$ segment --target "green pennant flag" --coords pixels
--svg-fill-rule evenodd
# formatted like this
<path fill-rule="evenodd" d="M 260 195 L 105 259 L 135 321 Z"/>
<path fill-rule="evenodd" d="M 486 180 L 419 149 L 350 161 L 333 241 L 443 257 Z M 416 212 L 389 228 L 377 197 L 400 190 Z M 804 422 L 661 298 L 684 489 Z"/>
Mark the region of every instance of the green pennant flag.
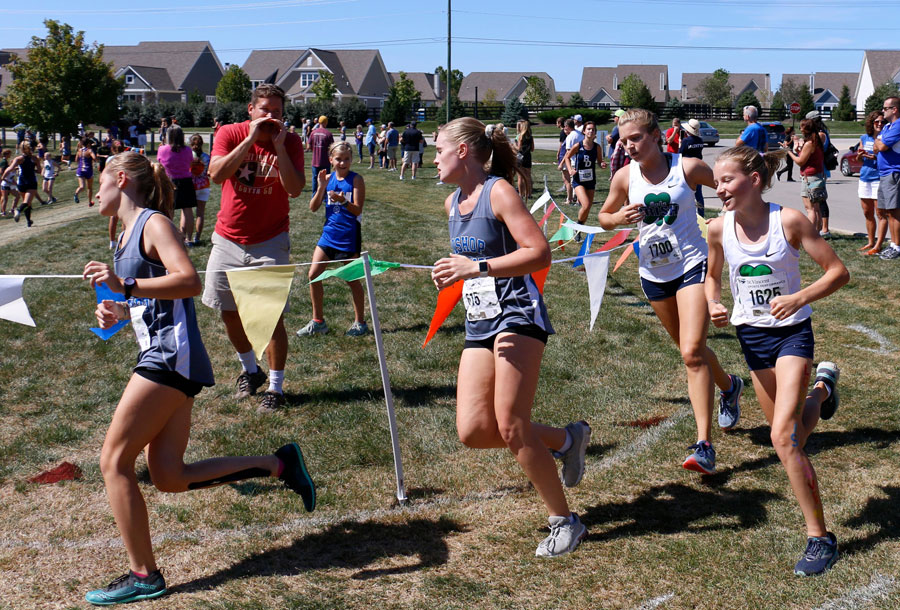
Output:
<path fill-rule="evenodd" d="M 365 269 L 363 259 L 359 258 L 350 263 L 338 268 L 325 271 L 310 283 L 321 281 L 330 277 L 336 277 L 348 282 L 358 280 L 365 277 Z M 374 276 L 382 273 L 392 268 L 396 268 L 402 265 L 399 263 L 370 259 L 371 273 Z"/>
<path fill-rule="evenodd" d="M 573 229 L 563 224 L 555 234 L 547 240 L 551 242 L 556 241 L 567 241 L 573 239 L 575 233 Z"/>

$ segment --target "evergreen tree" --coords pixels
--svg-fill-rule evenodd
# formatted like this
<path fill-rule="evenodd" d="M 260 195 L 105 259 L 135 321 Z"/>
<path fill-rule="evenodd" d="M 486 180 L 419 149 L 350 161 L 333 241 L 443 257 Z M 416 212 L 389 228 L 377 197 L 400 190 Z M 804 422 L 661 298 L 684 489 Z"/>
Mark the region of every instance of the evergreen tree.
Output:
<path fill-rule="evenodd" d="M 801 109 L 800 108 L 799 118 L 803 118 L 808 113 L 816 109 L 813 96 L 808 87 L 802 87 L 799 92 L 799 96 L 797 100 L 799 102 Z"/>
<path fill-rule="evenodd" d="M 734 107 L 736 111 L 741 112 L 744 107 L 752 105 L 756 107 L 758 112 L 761 112 L 761 105 L 753 92 L 748 90 L 741 94 L 735 101 Z"/>
<path fill-rule="evenodd" d="M 687 111 L 686 110 L 683 103 L 677 98 L 671 98 L 666 104 L 664 112 L 667 119 L 676 117 L 682 119 L 686 118 Z"/>
<path fill-rule="evenodd" d="M 891 82 L 887 82 L 878 86 L 870 96 L 865 101 L 864 109 L 866 116 L 873 111 L 882 109 L 883 103 L 887 98 L 898 95 L 898 84 Z"/>
<path fill-rule="evenodd" d="M 251 83 L 249 78 L 245 72 L 236 64 L 232 64 L 221 78 L 216 88 L 216 95 L 217 103 L 222 104 L 228 104 L 232 102 L 239 102 L 245 104 L 249 102 L 251 95 Z"/>
<path fill-rule="evenodd" d="M 848 121 L 856 119 L 856 112 L 851 100 L 849 88 L 846 84 L 842 88 L 838 104 L 832 111 L 832 119 L 840 121 Z"/>
<path fill-rule="evenodd" d="M 653 112 L 658 112 L 658 107 L 648 86 L 635 74 L 629 74 L 623 81 L 620 87 L 620 105 L 627 108 L 641 108 Z"/>
<path fill-rule="evenodd" d="M 48 31 L 45 38 L 33 37 L 29 44 L 27 57 L 17 57 L 7 66 L 13 77 L 4 104 L 14 120 L 45 133 L 58 132 L 71 135 L 79 122 L 108 125 L 119 116 L 118 99 L 124 87 L 124 83 L 114 78 L 110 64 L 103 62 L 103 45 L 86 45 L 83 31 L 74 32 L 71 26 L 47 19 L 44 23 Z"/>
<path fill-rule="evenodd" d="M 779 90 L 774 94 L 772 104 L 771 111 L 774 120 L 782 120 L 786 117 L 785 104 L 781 90 Z"/>
<path fill-rule="evenodd" d="M 570 97 L 568 101 L 568 106 L 574 108 L 587 108 L 588 106 L 584 99 L 579 92 L 574 92 Z"/>
<path fill-rule="evenodd" d="M 525 104 L 516 98 L 506 101 L 501 118 L 502 123 L 509 127 L 515 126 L 518 120 L 523 119 L 528 119 L 528 112 Z"/>

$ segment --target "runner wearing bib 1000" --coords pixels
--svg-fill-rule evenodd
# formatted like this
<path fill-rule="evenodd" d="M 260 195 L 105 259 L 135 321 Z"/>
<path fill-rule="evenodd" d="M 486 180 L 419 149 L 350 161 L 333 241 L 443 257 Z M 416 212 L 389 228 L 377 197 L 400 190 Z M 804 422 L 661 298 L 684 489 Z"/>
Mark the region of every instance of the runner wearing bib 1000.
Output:
<path fill-rule="evenodd" d="M 725 212 L 722 238 L 724 253 L 729 265 L 730 284 L 735 304 L 730 320 L 734 326 L 745 325 L 767 328 L 793 326 L 809 318 L 813 311 L 807 303 L 790 317 L 779 320 L 771 315 L 769 303 L 773 297 L 797 293 L 801 288 L 801 279 L 799 269 L 799 251 L 785 239 L 781 218 L 781 206 L 769 202 L 769 216 L 768 233 L 763 243 L 752 245 L 739 242 L 735 230 L 734 211 Z"/>
<path fill-rule="evenodd" d="M 671 169 L 664 180 L 657 184 L 649 184 L 643 176 L 639 162 L 629 165 L 629 184 L 628 191 L 630 203 L 642 203 L 645 207 L 645 216 L 638 226 L 640 232 L 639 273 L 642 279 L 657 283 L 669 282 L 678 278 L 705 261 L 708 251 L 697 222 L 693 191 L 685 180 L 681 155 L 665 153 Z"/>

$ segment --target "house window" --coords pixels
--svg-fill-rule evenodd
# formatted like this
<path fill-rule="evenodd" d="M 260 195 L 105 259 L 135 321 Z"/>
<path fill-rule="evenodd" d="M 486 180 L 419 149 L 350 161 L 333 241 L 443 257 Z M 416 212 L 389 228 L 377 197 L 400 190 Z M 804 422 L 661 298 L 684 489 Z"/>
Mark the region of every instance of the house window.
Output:
<path fill-rule="evenodd" d="M 207 95 L 205 98 L 206 103 L 213 104 L 217 103 L 216 102 L 216 96 L 214 95 Z"/>
<path fill-rule="evenodd" d="M 300 83 L 301 87 L 306 87 L 310 85 L 315 82 L 318 78 L 318 72 L 302 72 L 300 78 Z"/>
<path fill-rule="evenodd" d="M 614 74 L 614 79 L 613 88 L 618 91 L 619 87 L 617 75 Z"/>
<path fill-rule="evenodd" d="M 253 80 L 255 81 L 251 81 L 251 89 L 254 90 L 261 84 L 262 84 L 263 81 L 257 80 Z"/>
<path fill-rule="evenodd" d="M 130 74 L 129 74 L 125 76 L 125 82 L 128 86 L 134 83 L 134 75 Z"/>
<path fill-rule="evenodd" d="M 309 56 L 307 59 L 307 66 L 312 66 L 312 56 Z"/>
<path fill-rule="evenodd" d="M 665 77 L 664 73 L 660 73 L 660 78 L 659 80 L 660 84 L 660 88 L 661 92 L 666 90 L 666 86 Z"/>

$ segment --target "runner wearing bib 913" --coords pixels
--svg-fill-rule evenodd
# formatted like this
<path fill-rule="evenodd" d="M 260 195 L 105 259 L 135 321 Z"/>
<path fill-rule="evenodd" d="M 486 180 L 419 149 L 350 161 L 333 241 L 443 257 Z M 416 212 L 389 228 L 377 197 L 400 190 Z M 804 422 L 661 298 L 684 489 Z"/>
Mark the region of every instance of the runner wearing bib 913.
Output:
<path fill-rule="evenodd" d="M 655 313 L 680 350 L 687 374 L 688 390 L 697 426 L 697 442 L 688 448 L 694 452 L 683 462 L 683 468 L 709 474 L 715 471 L 715 450 L 710 442 L 713 405 L 712 381 L 720 388 L 719 425 L 726 430 L 737 424 L 740 413 L 739 400 L 743 387 L 741 378 L 724 372 L 715 355 L 706 345 L 709 318 L 703 286 L 706 274 L 707 246 L 699 228 L 694 199 L 697 184 L 714 187 L 712 170 L 701 160 L 662 152 L 660 148 L 660 132 L 656 116 L 646 110 L 634 109 L 627 112 L 619 118 L 619 134 L 632 161 L 627 171 L 617 172 L 613 178 L 608 196 L 599 214 L 599 223 L 605 230 L 636 222 L 639 230 L 639 272 L 643 289 Z"/>

